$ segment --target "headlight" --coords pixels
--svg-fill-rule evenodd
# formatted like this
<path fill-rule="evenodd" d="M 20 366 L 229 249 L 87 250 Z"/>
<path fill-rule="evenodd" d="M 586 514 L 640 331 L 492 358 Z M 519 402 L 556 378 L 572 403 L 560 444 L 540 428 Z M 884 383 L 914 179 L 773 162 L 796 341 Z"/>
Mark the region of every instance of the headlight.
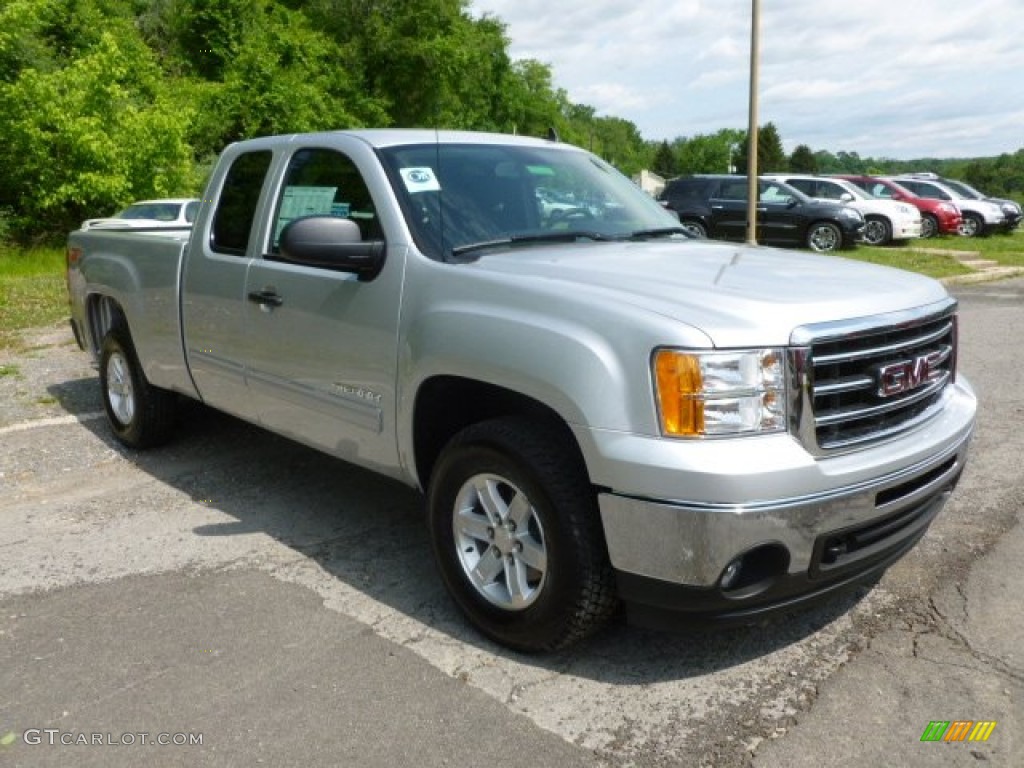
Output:
<path fill-rule="evenodd" d="M 690 352 L 662 348 L 656 352 L 653 361 L 655 385 L 662 433 L 667 436 L 682 437 L 752 434 L 781 431 L 786 429 L 784 355 L 781 349 L 766 349 L 714 352 Z"/>
<path fill-rule="evenodd" d="M 1013 203 L 1007 202 L 1002 205 L 1002 208 L 1005 213 L 1009 215 L 1015 215 L 1021 213 L 1021 207 Z"/>
<path fill-rule="evenodd" d="M 840 217 L 852 220 L 862 220 L 863 218 L 860 212 L 854 209 L 850 208 L 842 208 L 839 213 Z"/>
<path fill-rule="evenodd" d="M 949 203 L 941 203 L 936 207 L 940 210 L 946 213 L 959 213 L 957 207 Z"/>

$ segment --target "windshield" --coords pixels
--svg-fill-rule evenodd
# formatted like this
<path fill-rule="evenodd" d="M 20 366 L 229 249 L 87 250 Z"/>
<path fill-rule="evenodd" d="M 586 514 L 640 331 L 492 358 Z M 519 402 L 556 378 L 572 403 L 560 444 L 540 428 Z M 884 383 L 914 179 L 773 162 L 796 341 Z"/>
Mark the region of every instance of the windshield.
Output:
<path fill-rule="evenodd" d="M 981 200 L 986 197 L 977 190 L 963 182 L 947 179 L 944 182 L 946 186 L 959 193 L 967 198 Z"/>
<path fill-rule="evenodd" d="M 549 147 L 484 144 L 432 144 L 384 148 L 380 152 L 419 248 L 429 257 L 441 260 L 489 246 L 556 241 L 623 239 L 643 234 L 670 235 L 679 232 L 679 220 L 610 165 L 588 153 L 561 145 Z"/>
<path fill-rule="evenodd" d="M 142 219 L 162 221 L 176 221 L 181 207 L 181 203 L 139 203 L 130 206 L 116 215 L 117 218 L 128 219 Z"/>

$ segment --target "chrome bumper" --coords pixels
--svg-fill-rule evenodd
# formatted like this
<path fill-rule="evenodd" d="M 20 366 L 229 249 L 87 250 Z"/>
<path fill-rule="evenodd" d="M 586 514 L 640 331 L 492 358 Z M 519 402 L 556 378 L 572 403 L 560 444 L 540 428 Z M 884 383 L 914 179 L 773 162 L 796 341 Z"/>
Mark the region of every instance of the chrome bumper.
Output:
<path fill-rule="evenodd" d="M 724 570 L 738 557 L 761 548 L 783 555 L 773 561 L 777 578 L 804 575 L 810 585 L 848 577 L 860 569 L 869 570 L 888 554 L 906 548 L 919 538 L 945 502 L 966 464 L 969 432 L 952 447 L 926 460 L 879 478 L 832 491 L 787 499 L 739 504 L 653 500 L 612 493 L 601 493 L 598 500 L 612 564 L 621 573 L 694 588 L 720 589 Z M 772 589 L 772 579 L 766 579 L 736 597 L 751 598 Z"/>

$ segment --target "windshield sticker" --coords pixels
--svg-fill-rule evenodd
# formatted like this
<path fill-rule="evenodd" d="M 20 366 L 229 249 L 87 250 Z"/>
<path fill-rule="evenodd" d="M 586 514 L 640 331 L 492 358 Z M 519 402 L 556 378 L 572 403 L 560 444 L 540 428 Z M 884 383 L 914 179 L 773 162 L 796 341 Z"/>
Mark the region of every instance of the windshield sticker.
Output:
<path fill-rule="evenodd" d="M 414 167 L 410 168 L 404 168 L 399 171 L 407 190 L 410 194 L 414 194 L 422 192 L 437 191 L 441 189 L 439 182 L 432 168 L 426 167 Z"/>

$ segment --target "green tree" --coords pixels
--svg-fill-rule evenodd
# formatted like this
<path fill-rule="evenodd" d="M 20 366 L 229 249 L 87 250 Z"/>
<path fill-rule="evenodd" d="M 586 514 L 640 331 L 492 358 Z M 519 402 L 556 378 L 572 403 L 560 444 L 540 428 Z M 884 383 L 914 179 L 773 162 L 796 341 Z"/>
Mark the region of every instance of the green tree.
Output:
<path fill-rule="evenodd" d="M 810 147 L 804 144 L 800 144 L 794 148 L 794 152 L 790 155 L 788 163 L 790 171 L 801 173 L 818 173 L 818 163 L 816 158 Z"/>
<path fill-rule="evenodd" d="M 6 108 L 0 112 L 0 169 L 6 181 L 0 190 L 0 206 L 14 210 L 13 223 L 22 236 L 66 230 L 90 215 L 107 214 L 134 198 L 195 192 L 192 156 L 185 138 L 191 115 L 172 104 L 150 52 L 127 28 L 104 30 L 93 48 L 64 67 L 48 72 L 24 68 L 14 82 L 0 84 L 0 97 Z"/>
<path fill-rule="evenodd" d="M 770 122 L 759 128 L 758 135 L 758 173 L 784 171 L 788 170 L 788 160 L 783 149 L 779 134 L 774 124 Z M 736 153 L 736 164 L 739 174 L 747 174 L 749 159 L 749 138 L 745 134 Z"/>
<path fill-rule="evenodd" d="M 670 178 L 677 175 L 677 162 L 675 154 L 667 141 L 662 141 L 658 145 L 655 151 L 651 165 L 653 172 L 665 178 Z"/>

